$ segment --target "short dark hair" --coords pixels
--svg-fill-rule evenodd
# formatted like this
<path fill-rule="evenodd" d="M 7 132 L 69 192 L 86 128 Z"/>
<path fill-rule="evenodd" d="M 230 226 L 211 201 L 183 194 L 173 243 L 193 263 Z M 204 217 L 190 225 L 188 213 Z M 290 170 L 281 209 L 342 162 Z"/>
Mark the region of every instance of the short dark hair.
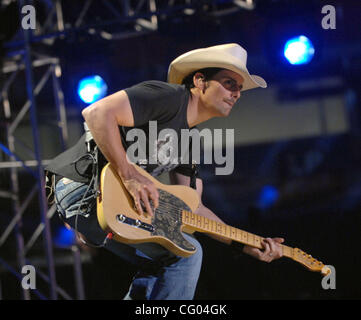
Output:
<path fill-rule="evenodd" d="M 205 81 L 211 80 L 213 76 L 222 70 L 224 69 L 220 68 L 217 68 L 211 67 L 209 68 L 205 68 L 197 70 L 191 73 L 183 79 L 182 84 L 183 85 L 189 90 L 195 87 L 193 82 L 193 78 L 196 73 L 198 73 L 198 72 L 203 74 L 205 78 Z"/>

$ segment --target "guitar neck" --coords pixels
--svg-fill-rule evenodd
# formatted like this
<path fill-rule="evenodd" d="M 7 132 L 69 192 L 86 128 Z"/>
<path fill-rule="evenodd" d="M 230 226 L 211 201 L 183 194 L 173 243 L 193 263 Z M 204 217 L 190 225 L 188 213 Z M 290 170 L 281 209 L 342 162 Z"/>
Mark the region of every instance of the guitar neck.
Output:
<path fill-rule="evenodd" d="M 239 229 L 207 218 L 203 216 L 198 215 L 194 213 L 183 210 L 182 213 L 182 224 L 193 231 L 196 231 L 211 234 L 217 235 L 230 240 L 261 249 L 264 249 L 261 243 L 264 238 L 259 236 Z M 283 251 L 283 255 L 292 259 L 294 254 L 293 248 L 283 245 L 281 245 Z"/>

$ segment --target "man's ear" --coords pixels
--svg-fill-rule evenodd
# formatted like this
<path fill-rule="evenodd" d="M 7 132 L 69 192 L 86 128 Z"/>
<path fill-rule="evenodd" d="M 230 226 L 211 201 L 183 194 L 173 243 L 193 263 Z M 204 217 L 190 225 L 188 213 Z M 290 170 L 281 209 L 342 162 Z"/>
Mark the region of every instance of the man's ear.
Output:
<path fill-rule="evenodd" d="M 204 90 L 205 86 L 205 78 L 203 74 L 199 72 L 197 72 L 193 77 L 193 83 L 195 87 L 201 90 Z"/>

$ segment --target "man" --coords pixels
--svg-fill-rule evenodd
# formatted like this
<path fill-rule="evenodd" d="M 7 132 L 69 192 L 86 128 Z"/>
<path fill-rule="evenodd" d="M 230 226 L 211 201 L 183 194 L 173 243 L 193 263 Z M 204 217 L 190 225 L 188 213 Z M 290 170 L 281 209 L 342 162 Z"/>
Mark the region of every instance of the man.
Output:
<path fill-rule="evenodd" d="M 95 212 L 95 201 L 93 184 L 98 180 L 93 174 L 97 167 L 102 168 L 106 162 L 110 162 L 134 200 L 134 205 L 140 214 L 153 215 L 159 204 L 159 193 L 152 182 L 140 174 L 128 160 L 126 151 L 129 146 L 126 135 L 131 128 L 140 128 L 147 134 L 149 121 L 156 121 L 158 131 L 165 128 L 172 128 L 180 134 L 182 129 L 189 129 L 211 118 L 228 116 L 243 91 L 259 87 L 266 87 L 265 81 L 257 76 L 251 76 L 246 68 L 247 52 L 237 44 L 225 44 L 191 51 L 180 56 L 171 63 L 168 72 L 168 83 L 157 81 L 147 81 L 113 94 L 85 108 L 82 113 L 95 143 L 92 147 L 86 134 L 79 140 L 76 146 L 55 158 L 46 170 L 56 174 L 55 200 L 59 211 L 66 222 L 85 236 L 89 243 L 99 243 L 123 258 L 139 266 L 140 270 L 134 278 L 126 299 L 193 299 L 202 262 L 202 248 L 194 236 L 183 234 L 197 249 L 196 253 L 187 258 L 176 257 L 158 245 L 150 243 L 130 246 L 107 239 L 98 224 Z M 158 174 L 165 170 L 170 172 L 171 184 L 189 185 L 192 180 L 201 200 L 203 187 L 201 176 L 196 176 L 191 163 L 172 166 L 163 166 L 159 163 L 150 165 L 149 160 L 150 150 L 145 150 L 147 157 L 142 165 L 150 174 Z M 243 252 L 263 261 L 269 262 L 282 256 L 281 238 L 267 239 L 263 241 L 263 250 L 247 246 L 243 246 Z M 201 203 L 196 213 L 217 221 L 222 222 L 214 213 Z M 229 244 L 231 242 L 220 237 L 213 237 Z M 99 150 L 98 154 L 90 150 Z"/>

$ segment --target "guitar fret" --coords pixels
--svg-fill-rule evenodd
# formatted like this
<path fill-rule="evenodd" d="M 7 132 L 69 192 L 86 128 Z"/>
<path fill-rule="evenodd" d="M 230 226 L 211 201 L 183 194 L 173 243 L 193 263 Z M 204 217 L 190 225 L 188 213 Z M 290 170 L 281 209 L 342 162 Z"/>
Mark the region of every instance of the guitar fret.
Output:
<path fill-rule="evenodd" d="M 237 240 L 243 241 L 242 240 L 242 236 L 243 232 L 241 230 L 237 230 Z"/>
<path fill-rule="evenodd" d="M 205 223 L 204 228 L 207 230 L 209 230 L 209 219 L 205 219 Z"/>
<path fill-rule="evenodd" d="M 236 235 L 236 228 L 232 227 L 231 228 L 232 235 L 231 238 L 234 239 L 235 239 Z"/>
<path fill-rule="evenodd" d="M 242 239 L 245 244 L 247 244 L 247 232 L 243 231 L 242 232 Z"/>
<path fill-rule="evenodd" d="M 232 231 L 230 226 L 226 226 L 226 227 L 228 231 L 230 239 L 232 236 Z"/>
<path fill-rule="evenodd" d="M 254 239 L 255 240 L 254 243 L 258 248 L 261 248 L 262 247 L 261 242 L 261 238 L 257 236 L 255 236 Z"/>
<path fill-rule="evenodd" d="M 242 230 L 238 230 L 236 229 L 235 241 L 236 240 L 241 240 L 241 235 L 240 237 L 241 231 Z"/>

